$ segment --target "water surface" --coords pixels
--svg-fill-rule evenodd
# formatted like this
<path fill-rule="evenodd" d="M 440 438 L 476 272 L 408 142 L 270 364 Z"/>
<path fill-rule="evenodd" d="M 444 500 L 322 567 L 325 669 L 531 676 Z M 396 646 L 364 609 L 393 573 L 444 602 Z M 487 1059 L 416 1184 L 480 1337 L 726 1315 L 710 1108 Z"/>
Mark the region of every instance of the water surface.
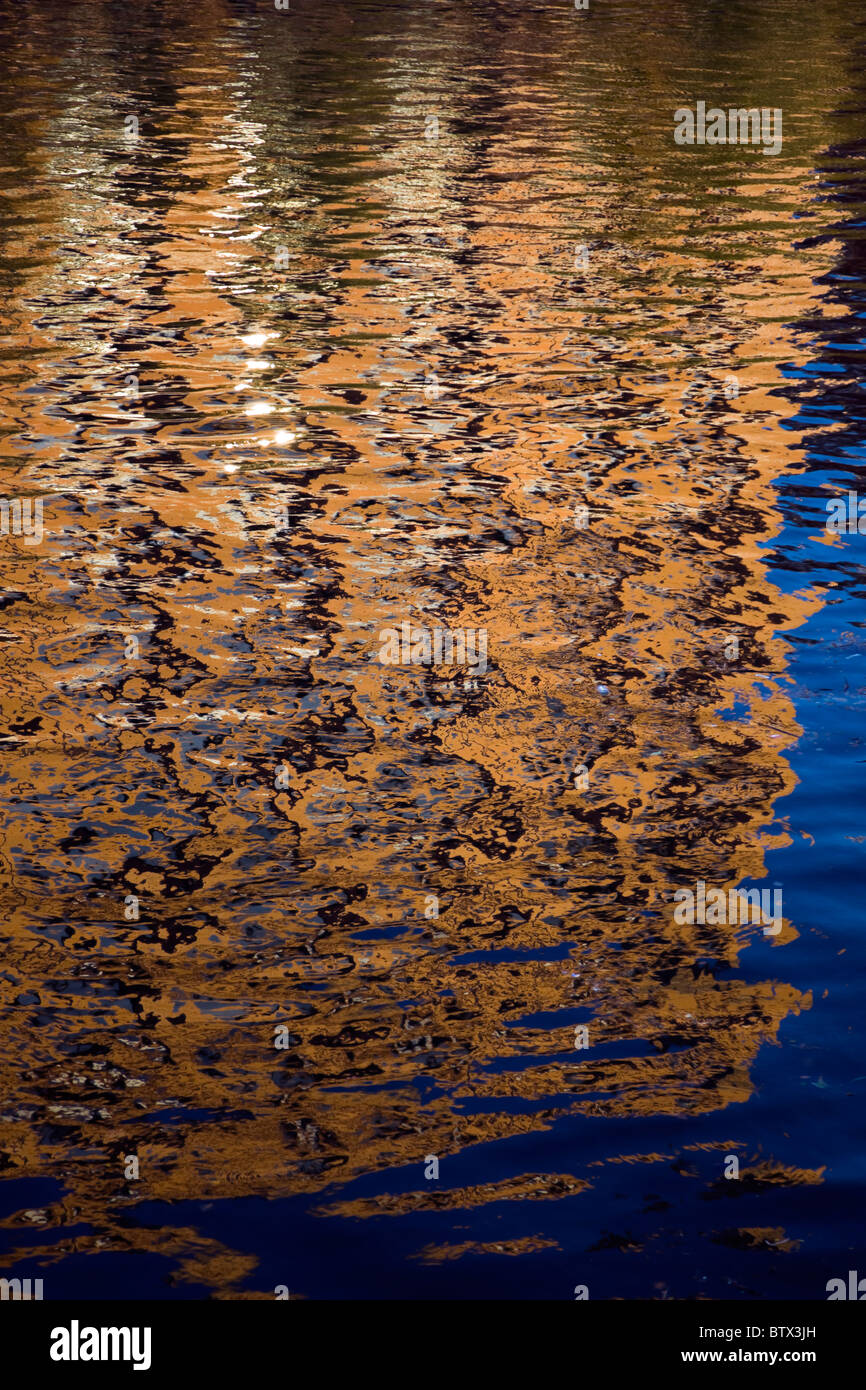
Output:
<path fill-rule="evenodd" d="M 589 11 L 509 0 L 269 5 L 231 0 L 2 4 L 9 94 L 0 114 L 3 323 L 0 408 L 5 497 L 44 499 L 44 538 L 0 538 L 4 806 L 0 1239 L 4 1273 L 44 1277 L 45 1296 L 274 1298 L 513 1298 L 635 1298 L 814 1299 L 862 1259 L 864 1026 L 862 875 L 866 641 L 861 536 L 828 534 L 826 500 L 857 489 L 864 474 L 864 228 L 866 224 L 866 18 L 855 0 L 767 0 L 711 6 L 591 0 Z M 674 110 L 696 102 L 783 110 L 784 149 L 674 145 Z M 487 672 L 381 664 L 378 633 L 402 623 L 487 633 Z M 677 924 L 673 894 L 698 884 L 783 890 L 784 926 Z"/>

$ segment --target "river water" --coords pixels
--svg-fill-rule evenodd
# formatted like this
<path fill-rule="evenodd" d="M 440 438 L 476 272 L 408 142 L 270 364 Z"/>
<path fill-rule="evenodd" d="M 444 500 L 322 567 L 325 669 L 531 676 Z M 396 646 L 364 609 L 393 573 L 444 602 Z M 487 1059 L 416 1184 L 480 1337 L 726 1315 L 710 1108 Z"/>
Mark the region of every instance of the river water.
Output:
<path fill-rule="evenodd" d="M 825 1299 L 826 1281 L 866 1267 L 862 1241 L 866 1076 L 863 911 L 866 630 L 862 535 L 827 531 L 828 502 L 856 492 L 865 470 L 866 15 L 857 0 L 546 4 L 502 0 L 260 1 L 2 2 L 7 97 L 0 112 L 3 264 L 0 429 L 6 500 L 41 506 L 41 532 L 0 537 L 3 781 L 0 1164 L 2 1273 L 43 1277 L 46 1297 L 291 1298 L 530 1298 Z M 783 146 L 675 144 L 674 111 L 701 102 L 781 111 Z M 381 634 L 402 625 L 484 635 L 486 661 L 436 666 L 381 661 Z M 675 892 L 778 891 L 779 921 L 681 921 Z"/>

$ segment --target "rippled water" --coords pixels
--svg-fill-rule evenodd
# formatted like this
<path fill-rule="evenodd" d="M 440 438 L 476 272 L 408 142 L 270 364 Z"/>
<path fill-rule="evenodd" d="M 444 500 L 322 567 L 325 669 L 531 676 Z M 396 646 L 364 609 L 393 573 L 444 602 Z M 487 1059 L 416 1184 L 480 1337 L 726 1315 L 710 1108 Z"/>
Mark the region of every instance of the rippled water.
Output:
<path fill-rule="evenodd" d="M 713 6 L 590 0 L 590 9 L 502 0 L 269 4 L 227 0 L 2 4 L 7 76 L 0 181 L 4 259 L 0 418 L 6 498 L 43 498 L 45 535 L 0 538 L 4 806 L 0 1239 L 4 1274 L 42 1275 L 46 1296 L 249 1297 L 387 1297 L 628 1298 L 817 1298 L 862 1255 L 864 1046 L 864 538 L 826 531 L 827 503 L 864 477 L 864 229 L 866 225 L 866 17 L 856 0 L 762 0 Z M 783 110 L 784 149 L 675 145 L 674 110 L 699 101 Z M 402 624 L 487 633 L 487 671 L 382 664 L 379 632 Z M 678 924 L 673 893 L 697 885 L 782 889 L 784 926 Z"/>

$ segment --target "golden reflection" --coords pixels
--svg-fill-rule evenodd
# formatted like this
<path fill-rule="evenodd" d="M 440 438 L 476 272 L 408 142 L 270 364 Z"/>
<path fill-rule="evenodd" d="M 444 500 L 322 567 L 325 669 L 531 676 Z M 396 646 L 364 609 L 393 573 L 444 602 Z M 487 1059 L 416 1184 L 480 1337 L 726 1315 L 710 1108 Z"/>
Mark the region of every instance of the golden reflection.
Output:
<path fill-rule="evenodd" d="M 157 1231 L 128 1224 L 137 1203 L 302 1195 L 413 1164 L 417 1191 L 315 1201 L 324 1214 L 355 1219 L 590 1195 L 599 1165 L 670 1162 L 669 1153 L 573 1157 L 573 1169 L 434 1189 L 422 1181 L 424 1159 L 551 1129 L 562 1117 L 694 1117 L 731 1108 L 730 1147 L 758 1053 L 812 997 L 777 979 L 731 975 L 754 933 L 674 922 L 673 891 L 702 879 L 726 890 L 767 876 L 766 852 L 791 840 L 780 803 L 795 785 L 787 754 L 800 732 L 788 687 L 785 640 L 817 607 L 814 595 L 779 590 L 764 555 L 780 528 L 775 480 L 804 458 L 780 366 L 803 357 L 792 324 L 820 311 L 817 277 L 833 262 L 830 244 L 793 254 L 788 219 L 810 177 L 809 159 L 792 156 L 774 184 L 763 164 L 719 169 L 735 189 L 727 236 L 763 235 L 760 281 L 725 249 L 698 212 L 706 191 L 686 161 L 653 164 L 639 189 L 626 167 L 632 84 L 604 85 L 617 133 L 600 129 L 562 54 L 538 87 L 528 58 L 500 109 L 472 116 L 472 91 L 451 78 L 473 55 L 469 34 L 429 56 L 440 138 L 425 142 L 412 59 L 369 74 L 372 130 L 363 131 L 349 76 L 343 97 L 358 123 L 341 147 L 302 128 L 284 184 L 276 176 L 292 115 L 271 105 L 287 56 L 264 49 L 253 75 L 243 25 L 226 37 L 212 4 L 187 22 L 196 48 L 168 47 L 158 58 L 175 95 L 158 123 L 164 164 L 135 149 L 117 167 L 96 151 L 74 228 L 57 200 L 39 204 L 42 233 L 54 243 L 109 242 L 112 261 L 79 265 L 73 287 L 91 306 L 28 328 L 32 304 L 63 289 L 36 269 L 22 274 L 9 313 L 43 391 L 27 402 L 15 379 L 1 388 L 5 418 L 43 443 L 19 477 L 50 494 L 52 523 L 37 567 L 18 542 L 0 550 L 3 586 L 28 596 L 4 615 L 15 658 L 2 687 L 8 740 L 21 758 L 1 862 L 5 915 L 3 1160 L 9 1169 L 62 1181 L 44 1222 L 91 1228 L 40 1253 L 145 1249 L 172 1258 L 175 1280 L 230 1291 L 254 1276 L 256 1260 L 197 1234 L 186 1211 Z M 384 666 L 375 659 L 380 629 L 403 622 L 488 633 L 489 669 L 474 689 L 463 670 Z M 416 1258 L 434 1264 L 473 1253 L 532 1254 L 557 1241 L 505 1233 L 502 1241 L 427 1242 Z M 820 1173 L 760 1160 L 747 1170 L 751 1182 L 820 1182 Z M 717 1238 L 793 1250 L 783 1230 L 730 1226 Z M 251 434 L 246 420 L 274 415 L 294 425 Z M 589 1027 L 590 1048 L 574 1049 L 575 1010 Z M 126 1154 L 139 1156 L 141 1180 L 124 1180 Z M 273 246 L 287 244 L 290 270 L 274 269 Z M 574 268 L 574 244 L 589 245 L 589 269 Z M 128 374 L 138 376 L 138 398 L 117 395 Z M 388 116 L 405 138 L 385 148 Z M 775 948 L 796 939 L 787 919 Z"/>

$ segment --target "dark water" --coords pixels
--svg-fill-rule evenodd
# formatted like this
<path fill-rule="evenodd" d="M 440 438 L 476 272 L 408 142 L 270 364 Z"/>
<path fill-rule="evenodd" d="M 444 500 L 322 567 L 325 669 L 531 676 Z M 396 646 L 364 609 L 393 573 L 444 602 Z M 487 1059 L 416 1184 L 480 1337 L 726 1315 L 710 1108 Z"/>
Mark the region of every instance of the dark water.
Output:
<path fill-rule="evenodd" d="M 862 486 L 865 441 L 866 19 L 860 0 L 550 4 L 292 0 L 290 13 L 238 0 L 2 1 L 7 96 L 2 105 L 2 452 L 6 499 L 43 499 L 44 535 L 0 537 L 3 771 L 1 1273 L 44 1278 L 45 1296 L 274 1298 L 378 1297 L 615 1298 L 825 1299 L 826 1281 L 866 1267 L 863 1245 L 866 614 L 862 535 L 827 532 L 827 502 Z M 784 148 L 674 144 L 674 110 L 698 102 L 782 110 Z M 381 664 L 378 633 L 402 623 L 486 633 L 487 671 Z M 781 890 L 783 924 L 678 923 L 673 893 L 697 886 Z"/>

